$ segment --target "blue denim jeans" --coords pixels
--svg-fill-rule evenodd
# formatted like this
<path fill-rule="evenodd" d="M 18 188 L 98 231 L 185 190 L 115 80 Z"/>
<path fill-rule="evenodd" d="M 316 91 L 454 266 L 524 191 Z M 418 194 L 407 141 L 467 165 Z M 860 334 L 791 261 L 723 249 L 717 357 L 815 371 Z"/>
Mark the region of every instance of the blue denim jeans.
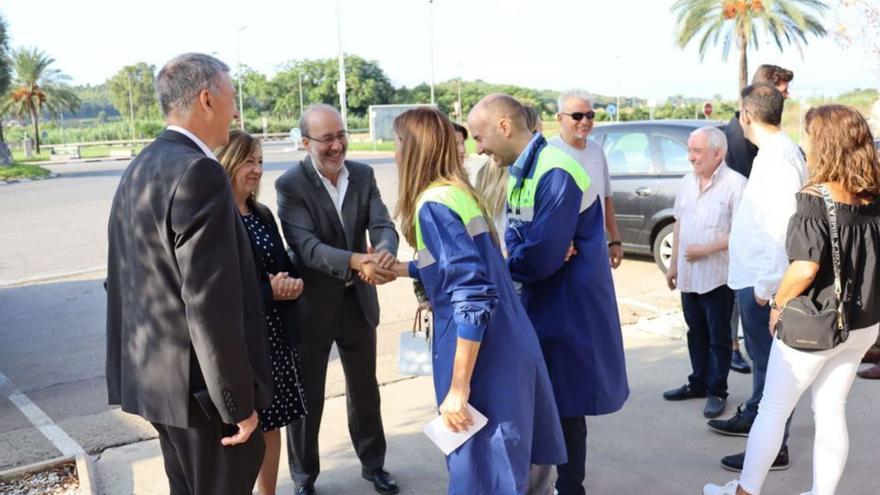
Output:
<path fill-rule="evenodd" d="M 746 402 L 743 414 L 743 418 L 753 421 L 757 415 L 759 404 L 763 394 L 768 362 L 773 339 L 769 332 L 769 323 L 770 309 L 769 305 L 759 306 L 755 300 L 754 290 L 753 286 L 742 289 L 736 290 L 736 302 L 740 313 L 746 349 L 753 362 L 753 388 L 752 395 Z M 788 437 L 791 420 L 791 415 L 786 423 L 782 447 L 786 446 Z"/>
<path fill-rule="evenodd" d="M 687 342 L 692 369 L 692 373 L 688 378 L 690 388 L 697 393 L 704 393 L 726 399 L 728 395 L 727 383 L 731 359 L 731 340 L 730 323 L 734 298 L 733 293 L 725 284 L 707 293 L 703 294 L 682 292 L 681 297 L 684 317 L 688 327 Z"/>

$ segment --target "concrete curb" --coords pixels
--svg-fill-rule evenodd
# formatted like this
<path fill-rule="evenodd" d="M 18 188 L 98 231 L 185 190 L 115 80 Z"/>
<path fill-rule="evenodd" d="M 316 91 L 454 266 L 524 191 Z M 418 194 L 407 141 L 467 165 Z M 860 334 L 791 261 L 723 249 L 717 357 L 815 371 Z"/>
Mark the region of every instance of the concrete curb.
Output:
<path fill-rule="evenodd" d="M 16 179 L 0 180 L 0 186 L 5 185 L 10 185 L 20 183 L 27 183 L 37 181 L 47 180 L 57 178 L 61 175 L 57 173 L 53 173 L 48 176 L 44 177 L 28 178 Z"/>
<path fill-rule="evenodd" d="M 634 329 L 675 340 L 685 340 L 687 332 L 687 328 L 682 311 L 671 311 L 657 315 L 640 318 L 633 326 Z"/>
<path fill-rule="evenodd" d="M 94 459 L 86 453 L 84 453 L 76 456 L 76 470 L 79 483 L 79 495 L 98 495 L 99 491 L 99 484 L 96 469 L 94 465 Z"/>
<path fill-rule="evenodd" d="M 51 459 L 37 462 L 0 471 L 0 479 L 5 481 L 20 478 L 33 473 L 44 471 L 75 460 L 75 456 L 62 456 Z"/>
<path fill-rule="evenodd" d="M 70 164 L 91 163 L 111 161 L 121 161 L 132 160 L 133 157 L 111 157 L 103 157 L 83 159 L 58 160 L 56 161 L 48 160 L 50 161 L 43 161 L 27 162 L 28 164 L 39 165 L 41 166 L 46 165 L 65 165 Z"/>
<path fill-rule="evenodd" d="M 75 456 L 65 456 L 16 467 L 0 471 L 0 480 L 6 481 L 21 478 L 31 474 L 37 473 L 51 469 L 66 463 L 75 462 L 76 470 L 75 469 L 79 484 L 79 495 L 98 495 L 98 485 L 93 460 L 88 454 L 83 453 Z"/>

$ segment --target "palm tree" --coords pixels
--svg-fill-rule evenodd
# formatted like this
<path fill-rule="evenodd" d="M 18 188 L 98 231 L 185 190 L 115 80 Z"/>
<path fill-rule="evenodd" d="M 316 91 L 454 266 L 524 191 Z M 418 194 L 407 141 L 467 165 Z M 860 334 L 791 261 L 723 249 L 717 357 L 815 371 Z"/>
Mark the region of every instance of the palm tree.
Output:
<path fill-rule="evenodd" d="M 75 111 L 79 108 L 79 98 L 64 84 L 70 78 L 51 66 L 56 61 L 37 48 L 22 48 L 12 51 L 13 79 L 9 96 L 0 109 L 0 113 L 7 109 L 20 117 L 29 117 L 33 124 L 34 138 L 37 153 L 40 153 L 39 117 L 43 111 L 54 117 L 64 110 Z"/>
<path fill-rule="evenodd" d="M 748 69 L 747 56 L 748 47 L 757 48 L 759 43 L 758 36 L 759 28 L 774 40 L 779 49 L 783 50 L 783 42 L 795 45 L 800 51 L 807 42 L 807 35 L 824 36 L 826 32 L 818 17 L 828 9 L 828 5 L 821 0 L 677 0 L 672 7 L 672 11 L 677 14 L 676 45 L 683 50 L 694 39 L 699 37 L 699 55 L 702 60 L 710 43 L 715 44 L 722 40 L 722 56 L 725 62 L 734 43 L 739 50 L 739 88 L 744 88 L 747 84 Z"/>
<path fill-rule="evenodd" d="M 4 18 L 0 15 L 0 97 L 6 94 L 10 84 L 10 79 L 11 72 L 9 59 L 7 55 L 8 47 L 8 41 L 7 26 Z M 4 112 L 0 111 L 0 165 L 8 165 L 11 161 L 11 156 L 5 141 L 3 130 L 3 118 Z M 0 102 L 0 107 L 2 107 L 2 102 Z"/>

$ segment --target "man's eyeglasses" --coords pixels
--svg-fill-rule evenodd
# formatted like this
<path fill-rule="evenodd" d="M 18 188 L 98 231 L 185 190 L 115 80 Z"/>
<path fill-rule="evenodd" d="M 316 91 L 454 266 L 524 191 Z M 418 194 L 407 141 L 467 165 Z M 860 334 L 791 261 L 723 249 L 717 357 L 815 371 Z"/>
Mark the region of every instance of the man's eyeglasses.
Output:
<path fill-rule="evenodd" d="M 588 120 L 593 120 L 595 117 L 595 112 L 591 110 L 586 112 L 575 112 L 571 113 L 559 112 L 563 115 L 569 116 L 576 121 L 581 121 L 584 117 Z"/>
<path fill-rule="evenodd" d="M 314 141 L 324 144 L 331 144 L 336 141 L 342 143 L 346 142 L 350 136 L 351 132 L 347 131 L 342 131 L 334 135 L 332 134 L 323 136 L 320 138 L 314 137 L 307 135 L 302 136 Z"/>

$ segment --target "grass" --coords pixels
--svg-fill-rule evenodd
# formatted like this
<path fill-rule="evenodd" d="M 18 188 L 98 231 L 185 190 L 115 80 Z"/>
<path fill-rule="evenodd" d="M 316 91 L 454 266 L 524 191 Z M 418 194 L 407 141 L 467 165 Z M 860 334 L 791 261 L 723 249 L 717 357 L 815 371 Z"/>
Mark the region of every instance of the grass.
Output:
<path fill-rule="evenodd" d="M 23 179 L 30 179 L 46 177 L 52 173 L 49 170 L 39 166 L 23 163 L 18 163 L 14 161 L 10 166 L 0 166 L 0 180 Z"/>
<path fill-rule="evenodd" d="M 111 149 L 124 149 L 122 148 L 113 148 L 109 146 L 82 146 L 80 149 L 80 158 L 85 159 L 103 158 L 110 156 Z M 23 163 L 41 161 L 49 161 L 58 155 L 51 155 L 48 150 L 43 150 L 38 154 L 34 153 L 32 157 L 26 158 L 23 151 L 19 150 L 12 151 L 13 159 L 18 162 Z M 143 146 L 136 146 L 133 149 L 135 155 L 143 149 Z M 64 153 L 59 155 L 65 155 Z"/>
<path fill-rule="evenodd" d="M 29 158 L 25 157 L 24 151 L 20 150 L 13 150 L 12 155 L 14 162 L 19 162 L 21 163 L 37 161 L 45 161 L 51 159 L 51 155 L 48 150 L 42 150 L 39 154 L 35 153 Z"/>
<path fill-rule="evenodd" d="M 348 146 L 349 151 L 387 151 L 394 152 L 394 143 L 386 141 L 377 141 L 375 144 L 375 149 L 372 142 L 368 141 L 366 142 L 350 142 Z"/>

